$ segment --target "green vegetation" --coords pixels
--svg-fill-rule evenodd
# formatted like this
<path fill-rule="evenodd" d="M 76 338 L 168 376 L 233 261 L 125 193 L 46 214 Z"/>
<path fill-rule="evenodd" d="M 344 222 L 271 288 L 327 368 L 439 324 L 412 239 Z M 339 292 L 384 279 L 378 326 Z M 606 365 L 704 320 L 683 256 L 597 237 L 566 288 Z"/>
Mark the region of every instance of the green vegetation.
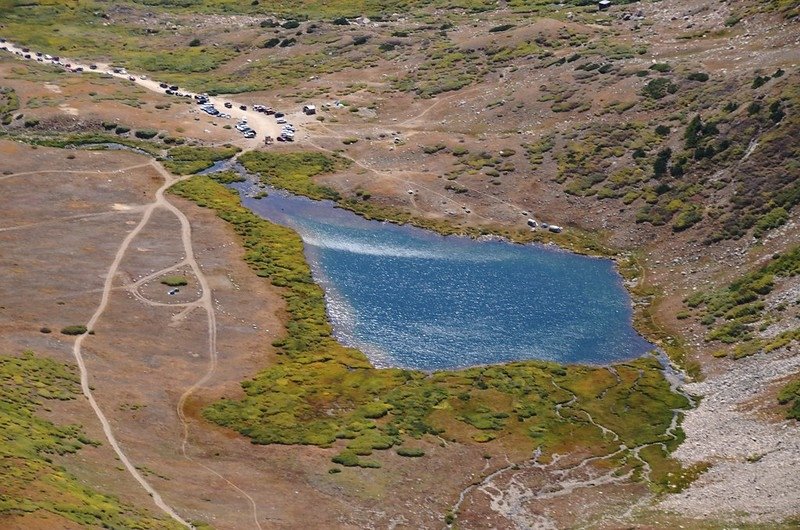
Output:
<path fill-rule="evenodd" d="M 105 144 L 115 144 L 122 145 L 135 149 L 141 150 L 153 156 L 159 156 L 162 151 L 162 147 L 154 143 L 102 133 L 72 133 L 74 134 L 52 135 L 40 135 L 32 136 L 17 134 L 9 135 L 15 140 L 35 145 L 50 147 L 65 148 L 83 146 L 102 146 Z"/>
<path fill-rule="evenodd" d="M 349 162 L 342 158 L 332 158 L 320 153 L 306 152 L 275 154 L 277 153 L 253 151 L 243 154 L 238 161 L 249 171 L 259 174 L 262 180 L 267 184 L 318 200 L 324 199 L 339 200 L 341 195 L 331 188 L 315 184 L 311 179 L 315 175 L 332 172 L 347 166 Z"/>
<path fill-rule="evenodd" d="M 678 86 L 674 84 L 667 78 L 654 78 L 642 89 L 642 94 L 647 97 L 653 99 L 660 99 L 669 94 L 673 94 L 678 91 Z"/>
<path fill-rule="evenodd" d="M 178 275 L 172 275 L 164 277 L 159 282 L 163 284 L 171 287 L 175 287 L 184 286 L 188 285 L 188 281 L 186 277 Z"/>
<path fill-rule="evenodd" d="M 551 151 L 554 147 L 554 135 L 550 134 L 545 136 L 535 143 L 526 145 L 526 152 L 531 168 L 535 170 L 539 166 L 543 163 L 545 154 Z"/>
<path fill-rule="evenodd" d="M 97 444 L 86 438 L 79 425 L 57 425 L 36 414 L 45 400 L 72 400 L 78 388 L 78 378 L 74 370 L 61 363 L 35 356 L 28 352 L 19 357 L 0 355 L 0 426 L 0 474 L 3 478 L 3 486 L 0 495 L 0 521 L 7 517 L 23 517 L 18 521 L 23 524 L 25 514 L 47 513 L 51 527 L 70 527 L 74 525 L 99 528 L 175 529 L 183 527 L 172 521 L 154 518 L 143 511 L 124 504 L 114 497 L 97 492 L 54 462 L 56 457 L 76 453 L 83 446 Z"/>
<path fill-rule="evenodd" d="M 187 175 L 197 173 L 210 167 L 216 162 L 222 160 L 227 159 L 232 157 L 241 150 L 237 147 L 232 146 L 216 147 L 202 147 L 180 146 L 172 148 L 168 151 L 167 158 L 163 163 L 166 168 L 173 173 L 179 175 Z"/>
<path fill-rule="evenodd" d="M 3 125 L 8 125 L 13 121 L 14 115 L 13 113 L 19 109 L 20 107 L 19 97 L 13 89 L 9 87 L 0 87 L 0 122 Z"/>
<path fill-rule="evenodd" d="M 142 139 L 151 139 L 158 135 L 158 131 L 154 129 L 142 129 L 135 131 L 135 137 Z"/>
<path fill-rule="evenodd" d="M 67 335 L 71 335 L 76 336 L 85 334 L 87 331 L 87 327 L 83 325 L 70 325 L 62 328 L 61 333 Z"/>
<path fill-rule="evenodd" d="M 373 466 L 359 457 L 400 444 L 404 440 L 434 434 L 469 444 L 501 437 L 505 443 L 561 452 L 580 447 L 597 455 L 614 451 L 619 444 L 605 439 L 602 432 L 588 421 L 585 412 L 590 413 L 595 421 L 617 431 L 628 446 L 672 439 L 665 434 L 675 408 L 686 408 L 685 398 L 671 393 L 656 358 L 647 357 L 614 366 L 613 370 L 584 366 L 563 366 L 547 362 L 525 362 L 428 374 L 410 370 L 373 368 L 361 352 L 341 345 L 332 337 L 321 290 L 312 280 L 299 237 L 290 230 L 265 221 L 240 205 L 237 194 L 207 177 L 197 177 L 175 184 L 172 191 L 213 210 L 232 225 L 246 250 L 245 259 L 257 275 L 282 288 L 287 310 L 286 336 L 274 342 L 278 360 L 241 385 L 246 395 L 241 399 L 224 399 L 204 409 L 204 417 L 250 437 L 254 443 L 310 444 L 341 449 L 334 462 L 347 466 Z M 258 161 L 272 167 L 278 161 Z"/>
<path fill-rule="evenodd" d="M 800 421 L 800 378 L 795 378 L 795 379 L 786 384 L 779 392 L 777 398 L 780 404 L 789 406 L 786 412 L 786 417 L 789 419 L 794 419 Z"/>
<path fill-rule="evenodd" d="M 494 26 L 487 31 L 492 32 L 503 32 L 511 29 L 515 27 L 515 25 L 513 24 L 501 24 L 503 25 Z"/>
<path fill-rule="evenodd" d="M 800 245 L 786 252 L 773 257 L 768 263 L 745 275 L 721 289 L 699 292 L 683 300 L 687 307 L 696 309 L 696 315 L 708 330 L 706 341 L 719 341 L 726 344 L 738 344 L 733 355 L 739 357 L 749 355 L 761 350 L 772 351 L 800 338 L 800 330 L 796 329 L 784 332 L 769 340 L 757 338 L 756 333 L 759 323 L 765 319 L 765 298 L 774 288 L 781 278 L 789 278 L 800 274 Z"/>
<path fill-rule="evenodd" d="M 210 172 L 209 177 L 210 177 L 218 182 L 225 184 L 228 184 L 236 182 L 242 182 L 246 181 L 246 177 L 233 170 L 227 170 L 223 171 L 211 173 Z"/>
<path fill-rule="evenodd" d="M 425 451 L 419 448 L 400 447 L 395 451 L 399 456 L 408 457 L 421 457 L 425 455 Z"/>
<path fill-rule="evenodd" d="M 690 80 L 704 82 L 709 80 L 709 75 L 703 72 L 693 72 L 688 75 L 686 78 Z"/>
<path fill-rule="evenodd" d="M 582 196 L 593 196 L 600 200 L 617 199 L 636 208 L 636 222 L 670 226 L 674 232 L 705 227 L 703 242 L 707 244 L 751 234 L 759 238 L 786 223 L 800 200 L 800 180 L 795 178 L 800 147 L 789 139 L 800 133 L 800 115 L 793 111 L 800 105 L 800 89 L 780 78 L 771 83 L 772 96 L 759 101 L 754 112 L 742 112 L 748 106 L 724 99 L 719 85 L 711 82 L 695 85 L 668 102 L 643 101 L 638 104 L 655 109 L 676 105 L 696 109 L 698 99 L 717 99 L 721 102 L 719 110 L 705 108 L 703 113 L 690 111 L 682 128 L 675 125 L 674 121 L 666 123 L 629 121 L 623 124 L 581 123 L 546 142 L 528 147 L 532 170 L 543 162 L 548 151 L 557 163 L 556 181 L 563 184 L 565 193 Z M 569 90 L 553 89 L 550 95 L 555 98 L 571 97 Z M 721 190 L 721 200 L 708 200 L 716 190 Z M 682 149 L 671 149 L 679 138 L 683 138 Z M 717 178 L 711 181 L 708 176 L 717 173 Z"/>
<path fill-rule="evenodd" d="M 426 52 L 426 60 L 414 71 L 394 80 L 393 86 L 396 90 L 405 91 L 412 91 L 421 97 L 428 98 L 444 92 L 458 90 L 471 84 L 483 75 L 483 71 L 478 65 L 481 59 L 476 51 L 463 50 L 455 46 L 448 39 L 440 39 L 431 46 Z"/>

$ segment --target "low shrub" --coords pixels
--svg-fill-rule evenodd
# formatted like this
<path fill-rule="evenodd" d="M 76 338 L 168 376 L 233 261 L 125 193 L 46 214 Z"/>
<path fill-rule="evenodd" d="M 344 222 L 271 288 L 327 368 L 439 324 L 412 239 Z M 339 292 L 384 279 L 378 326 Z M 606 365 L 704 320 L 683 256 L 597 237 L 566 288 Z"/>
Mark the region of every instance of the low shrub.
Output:
<path fill-rule="evenodd" d="M 136 130 L 135 135 L 136 137 L 142 139 L 151 139 L 158 135 L 158 130 L 148 129 Z"/>
<path fill-rule="evenodd" d="M 651 80 L 642 90 L 643 95 L 652 99 L 660 99 L 664 97 L 668 94 L 674 94 L 678 89 L 677 85 L 673 84 L 669 79 L 663 78 L 657 78 Z"/>
<path fill-rule="evenodd" d="M 84 325 L 71 325 L 65 327 L 61 329 L 61 333 L 65 335 L 69 335 L 73 336 L 82 335 L 87 332 L 87 327 Z"/>
<path fill-rule="evenodd" d="M 396 452 L 399 456 L 408 457 L 421 457 L 425 455 L 424 449 L 415 448 L 399 447 Z"/>
<path fill-rule="evenodd" d="M 671 71 L 671 66 L 667 63 L 655 63 L 650 66 L 649 69 L 652 70 L 663 73 Z"/>
<path fill-rule="evenodd" d="M 186 286 L 188 284 L 188 280 L 184 276 L 176 275 L 171 275 L 165 277 L 161 279 L 160 283 L 172 287 Z"/>
<path fill-rule="evenodd" d="M 705 73 L 701 72 L 693 72 L 687 76 L 687 79 L 694 81 L 704 82 L 709 80 L 709 75 Z"/>
<path fill-rule="evenodd" d="M 515 25 L 513 24 L 501 24 L 503 25 L 494 26 L 487 31 L 492 32 L 503 32 L 511 29 L 515 27 Z"/>

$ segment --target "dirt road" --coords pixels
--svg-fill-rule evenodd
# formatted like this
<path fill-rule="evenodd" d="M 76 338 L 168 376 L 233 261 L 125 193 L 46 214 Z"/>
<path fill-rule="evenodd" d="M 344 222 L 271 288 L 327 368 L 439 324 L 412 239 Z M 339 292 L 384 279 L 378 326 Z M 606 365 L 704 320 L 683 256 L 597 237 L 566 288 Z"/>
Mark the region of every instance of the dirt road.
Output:
<path fill-rule="evenodd" d="M 110 64 L 102 63 L 85 64 L 75 60 L 59 56 L 59 62 L 36 57 L 34 51 L 24 52 L 22 47 L 10 42 L 5 42 L 0 47 L 22 59 L 29 54 L 31 62 L 40 59 L 43 64 L 52 64 L 58 66 L 71 65 L 71 69 L 82 68 L 84 72 L 76 72 L 75 75 L 88 74 L 93 73 L 112 76 L 135 84 L 159 94 L 166 95 L 159 81 L 125 71 L 115 72 Z M 209 102 L 222 111 L 226 111 L 234 118 L 245 119 L 250 127 L 257 132 L 256 138 L 250 139 L 243 138 L 236 143 L 244 146 L 246 151 L 262 145 L 266 135 L 276 139 L 281 133 L 281 125 L 277 123 L 275 117 L 254 111 L 251 106 L 244 110 L 239 109 L 242 104 L 226 97 L 218 96 L 209 96 Z M 179 92 L 193 98 L 197 94 L 180 88 Z M 224 106 L 228 102 L 232 108 L 227 110 Z M 207 119 L 213 119 L 209 115 Z"/>

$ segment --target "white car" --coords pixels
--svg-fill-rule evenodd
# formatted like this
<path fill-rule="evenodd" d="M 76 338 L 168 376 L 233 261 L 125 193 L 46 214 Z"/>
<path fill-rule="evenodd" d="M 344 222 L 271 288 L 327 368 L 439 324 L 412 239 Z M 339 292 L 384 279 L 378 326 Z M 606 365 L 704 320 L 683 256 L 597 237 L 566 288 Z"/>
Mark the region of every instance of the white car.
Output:
<path fill-rule="evenodd" d="M 275 121 L 279 124 L 286 124 L 287 122 L 288 121 L 284 118 L 279 118 Z"/>

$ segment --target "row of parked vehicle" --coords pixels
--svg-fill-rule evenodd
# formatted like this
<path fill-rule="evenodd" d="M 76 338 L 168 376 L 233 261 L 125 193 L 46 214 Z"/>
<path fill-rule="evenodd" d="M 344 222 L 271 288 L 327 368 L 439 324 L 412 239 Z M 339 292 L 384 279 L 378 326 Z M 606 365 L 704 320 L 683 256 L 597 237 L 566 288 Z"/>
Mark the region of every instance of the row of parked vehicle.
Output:
<path fill-rule="evenodd" d="M 179 97 L 194 98 L 202 110 L 212 116 L 227 119 L 231 118 L 231 115 L 220 111 L 211 103 L 208 94 L 193 95 L 189 93 L 181 92 L 179 85 L 172 85 L 160 81 L 159 86 L 168 95 Z M 256 104 L 252 106 L 254 111 L 275 116 L 277 123 L 283 125 L 278 141 L 293 141 L 296 132 L 294 126 L 288 123 L 284 114 L 268 106 Z M 62 62 L 60 57 L 38 52 L 33 52 L 28 47 L 14 53 L 27 59 L 35 59 L 40 62 L 51 62 L 73 72 L 83 72 L 84 68 L 80 66 L 73 67 L 70 63 Z M 256 138 L 256 132 L 247 124 L 247 120 L 243 118 L 235 127 L 246 138 Z M 118 67 L 112 67 L 108 74 L 127 75 L 130 81 L 136 81 L 135 77 L 128 74 L 124 68 Z M 8 51 L 5 38 L 0 38 L 0 50 Z M 224 102 L 224 107 L 231 110 L 233 106 L 231 102 Z M 98 70 L 98 65 L 92 64 L 87 67 L 91 70 Z M 239 110 L 247 111 L 247 105 L 239 105 Z M 143 74 L 140 79 L 148 79 Z"/>
<path fill-rule="evenodd" d="M 14 51 L 15 54 L 29 60 L 35 59 L 39 62 L 49 62 L 55 65 L 63 67 L 68 70 L 76 73 L 84 71 L 84 68 L 79 66 L 73 67 L 72 64 L 63 62 L 59 56 L 53 56 L 39 52 L 33 52 L 28 48 L 22 48 L 21 51 Z M 7 42 L 5 38 L 0 38 L 0 50 L 5 51 L 9 51 L 9 48 L 4 44 Z"/>

